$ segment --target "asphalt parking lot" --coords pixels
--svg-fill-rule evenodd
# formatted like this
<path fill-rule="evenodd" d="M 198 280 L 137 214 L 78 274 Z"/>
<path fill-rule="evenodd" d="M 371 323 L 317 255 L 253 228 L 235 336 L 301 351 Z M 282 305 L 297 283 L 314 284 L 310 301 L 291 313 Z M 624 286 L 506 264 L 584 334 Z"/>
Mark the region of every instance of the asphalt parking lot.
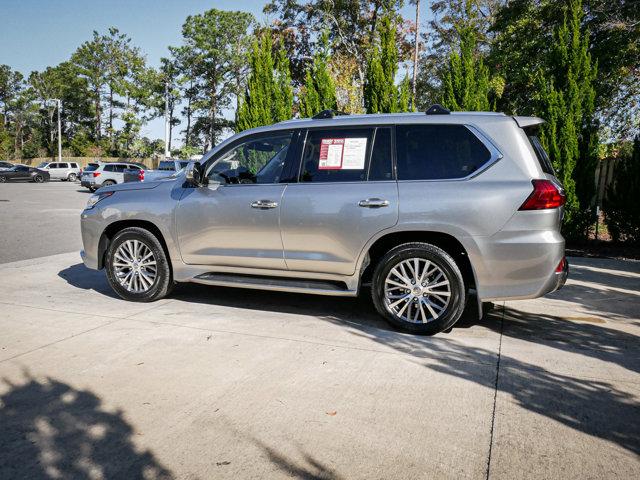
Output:
<path fill-rule="evenodd" d="M 640 478 L 640 262 L 605 259 L 571 258 L 572 272 L 565 288 L 545 298 L 497 305 L 481 322 L 466 317 L 449 333 L 426 338 L 395 332 L 379 319 L 365 298 L 347 299 L 185 285 L 167 299 L 151 304 L 128 303 L 114 297 L 102 272 L 87 271 L 80 261 L 79 214 L 88 197 L 77 184 L 55 183 L 39 185 L 0 185 L 1 244 L 0 277 L 0 478 L 325 478 L 329 479 L 538 478 Z"/>

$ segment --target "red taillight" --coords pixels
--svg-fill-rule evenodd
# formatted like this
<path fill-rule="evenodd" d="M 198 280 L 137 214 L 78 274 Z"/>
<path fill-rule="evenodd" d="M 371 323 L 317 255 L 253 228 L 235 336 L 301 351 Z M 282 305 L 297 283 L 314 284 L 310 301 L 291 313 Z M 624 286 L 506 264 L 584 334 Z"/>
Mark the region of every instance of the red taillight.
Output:
<path fill-rule="evenodd" d="M 93 172 L 93 176 L 94 178 L 99 176 L 100 174 L 100 172 Z"/>
<path fill-rule="evenodd" d="M 566 262 L 566 257 L 563 257 L 558 265 L 555 270 L 555 273 L 562 273 L 565 268 Z"/>
<path fill-rule="evenodd" d="M 548 180 L 532 180 L 534 190 L 522 205 L 519 210 L 532 210 L 551 209 L 560 207 L 565 204 L 566 198 L 559 188 L 552 182 Z"/>
<path fill-rule="evenodd" d="M 144 170 L 140 169 L 142 170 L 139 170 L 138 177 L 139 181 L 144 181 L 144 174 L 145 174 Z"/>

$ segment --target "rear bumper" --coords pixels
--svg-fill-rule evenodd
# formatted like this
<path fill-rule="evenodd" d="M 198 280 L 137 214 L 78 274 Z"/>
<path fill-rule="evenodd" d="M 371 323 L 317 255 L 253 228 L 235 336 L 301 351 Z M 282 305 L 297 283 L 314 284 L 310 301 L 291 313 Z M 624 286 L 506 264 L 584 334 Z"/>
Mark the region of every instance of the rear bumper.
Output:
<path fill-rule="evenodd" d="M 562 288 L 566 282 L 569 272 L 569 263 L 564 256 L 560 271 L 556 271 L 553 276 L 549 281 L 545 294 L 553 292 L 558 290 Z"/>

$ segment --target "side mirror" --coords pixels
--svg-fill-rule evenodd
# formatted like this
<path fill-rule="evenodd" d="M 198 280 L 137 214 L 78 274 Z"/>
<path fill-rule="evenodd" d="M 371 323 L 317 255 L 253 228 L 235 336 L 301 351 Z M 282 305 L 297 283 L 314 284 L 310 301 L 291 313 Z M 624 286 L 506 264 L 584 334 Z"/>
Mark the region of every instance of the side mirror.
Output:
<path fill-rule="evenodd" d="M 185 173 L 185 178 L 187 183 L 195 187 L 200 187 L 205 186 L 209 183 L 208 178 L 205 174 L 204 168 L 199 162 L 195 162 L 187 167 Z"/>

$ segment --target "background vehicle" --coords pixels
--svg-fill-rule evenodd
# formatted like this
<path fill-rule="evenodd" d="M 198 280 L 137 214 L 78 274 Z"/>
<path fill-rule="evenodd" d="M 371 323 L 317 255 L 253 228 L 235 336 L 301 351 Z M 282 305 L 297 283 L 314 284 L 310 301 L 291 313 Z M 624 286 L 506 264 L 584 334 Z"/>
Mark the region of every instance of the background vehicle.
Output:
<path fill-rule="evenodd" d="M 187 160 L 164 160 L 159 162 L 158 169 L 147 169 L 143 168 L 142 170 L 134 169 L 126 169 L 124 172 L 124 182 L 151 181 L 169 177 L 176 172 L 188 166 L 191 162 Z"/>
<path fill-rule="evenodd" d="M 114 162 L 112 163 L 106 163 L 90 164 L 83 171 L 81 177 L 81 185 L 88 188 L 92 192 L 101 187 L 124 183 L 124 171 L 127 169 L 133 170 L 137 172 L 143 169 L 144 165 L 131 162 Z"/>
<path fill-rule="evenodd" d="M 16 166 L 15 164 L 9 162 L 1 161 L 0 162 L 0 171 L 3 171 L 8 170 Z"/>
<path fill-rule="evenodd" d="M 37 168 L 49 172 L 51 180 L 75 181 L 80 177 L 81 170 L 77 162 L 44 162 L 39 164 Z"/>
<path fill-rule="evenodd" d="M 32 181 L 36 183 L 41 183 L 49 180 L 50 176 L 48 172 L 43 170 L 22 165 L 18 165 L 11 169 L 0 172 L 0 183 L 15 181 Z"/>
<path fill-rule="evenodd" d="M 534 132 L 542 120 L 534 117 L 514 117 L 493 113 L 450 113 L 438 105 L 421 114 L 335 116 L 326 111 L 312 119 L 294 120 L 243 132 L 224 141 L 173 181 L 139 182 L 110 187 L 91 197 L 81 219 L 84 264 L 93 269 L 105 268 L 111 286 L 120 297 L 134 301 L 152 301 L 166 296 L 176 281 L 341 296 L 355 296 L 368 285 L 377 311 L 394 326 L 414 333 L 429 334 L 448 329 L 459 319 L 472 292 L 477 302 L 538 297 L 561 287 L 568 273 L 560 227 L 566 197 Z"/>

